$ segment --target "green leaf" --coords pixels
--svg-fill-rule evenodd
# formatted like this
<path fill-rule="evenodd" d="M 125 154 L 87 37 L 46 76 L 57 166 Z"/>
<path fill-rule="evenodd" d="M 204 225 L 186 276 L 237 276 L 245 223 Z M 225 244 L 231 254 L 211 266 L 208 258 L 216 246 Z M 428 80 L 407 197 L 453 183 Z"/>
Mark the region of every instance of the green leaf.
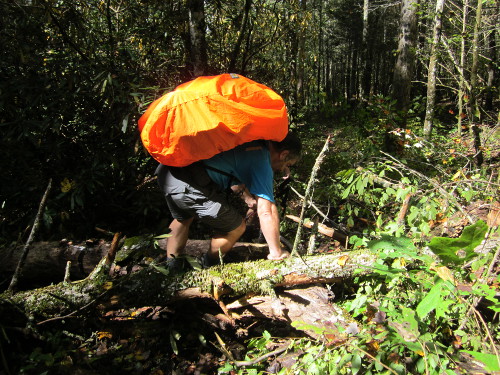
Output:
<path fill-rule="evenodd" d="M 483 353 L 471 351 L 461 351 L 469 354 L 472 356 L 477 360 L 483 363 L 486 367 L 485 369 L 490 372 L 499 372 L 500 370 L 499 358 L 496 355 L 487 353 Z"/>
<path fill-rule="evenodd" d="M 466 262 L 477 255 L 474 250 L 482 241 L 488 229 L 487 225 L 484 221 L 480 220 L 471 226 L 465 228 L 462 234 L 459 238 L 435 237 L 428 244 L 429 248 L 446 263 L 452 263 L 458 265 L 462 264 Z M 463 251 L 463 255 L 459 253 Z"/>
<path fill-rule="evenodd" d="M 151 264 L 152 267 L 157 271 L 165 275 L 165 276 L 169 276 L 170 272 L 169 269 L 157 266 L 155 264 Z"/>
<path fill-rule="evenodd" d="M 421 301 L 416 308 L 416 312 L 419 317 L 423 319 L 432 311 L 435 309 L 440 302 L 441 292 L 443 288 L 443 284 L 441 280 L 433 286 L 429 292 Z"/>
<path fill-rule="evenodd" d="M 367 245 L 370 249 L 375 251 L 378 250 L 414 250 L 416 249 L 411 239 L 404 237 L 395 237 L 386 235 L 382 235 L 381 239 L 369 241 Z"/>
<path fill-rule="evenodd" d="M 197 271 L 201 270 L 202 268 L 200 264 L 196 258 L 189 256 L 185 256 L 185 258 L 193 269 Z"/>
<path fill-rule="evenodd" d="M 176 340 L 174 336 L 171 331 L 169 338 L 170 338 L 170 344 L 173 352 L 177 355 L 178 353 L 178 349 Z"/>
<path fill-rule="evenodd" d="M 353 375 L 357 374 L 361 368 L 362 362 L 360 355 L 354 354 L 351 360 L 351 370 Z"/>

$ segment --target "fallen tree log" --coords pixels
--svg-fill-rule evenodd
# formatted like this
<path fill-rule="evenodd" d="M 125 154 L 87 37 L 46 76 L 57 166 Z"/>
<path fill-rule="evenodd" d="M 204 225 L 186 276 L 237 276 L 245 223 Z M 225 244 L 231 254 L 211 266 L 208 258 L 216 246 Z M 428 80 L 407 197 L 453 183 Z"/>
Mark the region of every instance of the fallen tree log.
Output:
<path fill-rule="evenodd" d="M 264 260 L 225 264 L 204 270 L 195 270 L 180 274 L 172 274 L 160 264 L 151 261 L 135 266 L 134 271 L 124 276 L 109 278 L 109 268 L 105 266 L 105 258 L 89 277 L 79 282 L 61 283 L 38 289 L 11 294 L 5 293 L 0 296 L 0 321 L 5 322 L 15 320 L 17 325 L 29 320 L 39 322 L 52 318 L 84 315 L 90 311 L 112 305 L 113 308 L 164 305 L 181 298 L 201 297 L 214 298 L 218 300 L 246 295 L 250 293 L 274 296 L 274 288 L 310 284 L 319 282 L 330 283 L 339 282 L 352 276 L 356 269 L 366 274 L 377 258 L 377 254 L 367 250 L 351 252 L 312 256 L 303 259 L 296 257 L 290 258 L 280 263 Z M 117 262 L 121 255 L 134 246 L 126 246 L 117 253 Z"/>
<path fill-rule="evenodd" d="M 89 275 L 99 262 L 109 251 L 110 243 L 103 240 L 97 241 L 89 241 L 81 243 L 74 243 L 65 241 L 59 242 L 54 241 L 48 242 L 37 242 L 32 244 L 21 274 L 20 281 L 25 285 L 29 285 L 33 284 L 38 285 L 62 281 L 63 279 L 67 262 L 71 262 L 70 273 L 74 279 L 82 279 Z M 20 259 L 22 254 L 22 246 L 14 246 L 6 248 L 0 248 L 0 256 L 2 260 L 0 263 L 0 274 L 2 278 L 10 278 L 13 274 Z"/>
<path fill-rule="evenodd" d="M 102 239 L 76 243 L 65 241 L 36 242 L 32 244 L 19 280 L 23 290 L 33 286 L 37 287 L 62 281 L 65 275 L 66 265 L 70 262 L 69 274 L 72 280 L 84 279 L 91 273 L 102 258 L 107 255 L 111 247 L 111 242 Z M 261 258 L 268 252 L 267 244 L 262 244 L 243 242 L 238 242 L 228 257 L 236 261 L 246 261 Z M 0 256 L 2 260 L 0 264 L 0 278 L 6 280 L 11 278 L 22 254 L 22 246 L 13 246 L 5 248 L 0 248 Z M 186 246 L 186 254 L 195 257 L 199 257 L 209 249 L 210 240 L 189 240 Z M 159 240 L 159 247 L 156 251 L 152 250 L 147 256 L 156 257 L 164 253 L 166 246 L 166 240 Z M 128 255 L 121 254 L 122 259 Z M 143 245 L 140 252 L 144 250 Z"/>

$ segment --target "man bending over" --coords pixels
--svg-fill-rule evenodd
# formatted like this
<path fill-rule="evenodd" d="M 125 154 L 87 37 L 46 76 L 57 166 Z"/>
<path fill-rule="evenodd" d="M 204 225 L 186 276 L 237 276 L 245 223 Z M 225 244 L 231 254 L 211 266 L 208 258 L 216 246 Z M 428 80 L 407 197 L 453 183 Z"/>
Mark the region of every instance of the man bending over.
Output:
<path fill-rule="evenodd" d="M 262 232 L 269 248 L 268 260 L 281 260 L 291 255 L 280 245 L 279 214 L 275 203 L 273 189 L 274 173 L 289 174 L 289 168 L 299 160 L 301 151 L 301 143 L 295 134 L 289 132 L 285 139 L 280 142 L 259 140 L 243 144 L 231 150 L 220 153 L 209 159 L 183 167 L 171 167 L 160 164 L 156 171 L 159 184 L 164 194 L 170 211 L 174 219 L 170 225 L 171 235 L 167 241 L 167 259 L 170 267 L 178 268 L 178 256 L 182 254 L 188 238 L 189 228 L 195 218 L 212 228 L 216 233 L 212 239 L 210 248 L 203 258 L 204 266 L 219 264 L 219 251 L 224 255 L 229 251 L 245 231 L 246 227 L 244 220 L 236 208 L 230 205 L 225 191 L 229 189 L 241 197 L 249 208 L 256 209 Z"/>

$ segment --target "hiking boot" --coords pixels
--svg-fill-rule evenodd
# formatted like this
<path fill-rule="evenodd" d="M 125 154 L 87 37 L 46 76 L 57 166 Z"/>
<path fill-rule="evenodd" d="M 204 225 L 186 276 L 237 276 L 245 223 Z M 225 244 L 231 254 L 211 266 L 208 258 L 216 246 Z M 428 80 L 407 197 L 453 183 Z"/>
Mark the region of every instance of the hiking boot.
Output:
<path fill-rule="evenodd" d="M 188 261 L 185 258 L 181 257 L 168 257 L 166 261 L 166 266 L 170 272 L 175 273 L 179 273 L 188 271 L 191 268 Z"/>
<path fill-rule="evenodd" d="M 215 260 L 208 256 L 208 253 L 206 253 L 201 257 L 200 261 L 202 268 L 205 269 L 209 268 L 216 265 L 220 265 L 220 260 L 218 259 Z"/>

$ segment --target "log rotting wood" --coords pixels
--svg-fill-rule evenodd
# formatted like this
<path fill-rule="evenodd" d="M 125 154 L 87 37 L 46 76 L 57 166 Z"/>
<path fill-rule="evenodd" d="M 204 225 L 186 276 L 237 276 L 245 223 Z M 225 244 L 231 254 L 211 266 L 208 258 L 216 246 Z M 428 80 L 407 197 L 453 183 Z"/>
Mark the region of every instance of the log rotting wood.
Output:
<path fill-rule="evenodd" d="M 64 277 L 67 261 L 71 262 L 70 276 L 72 280 L 76 280 L 85 278 L 108 252 L 110 244 L 102 240 L 100 241 L 89 241 L 82 243 L 74 244 L 66 241 L 58 242 L 37 242 L 32 244 L 30 251 L 26 259 L 20 278 L 20 286 L 39 285 L 62 281 Z M 22 253 L 22 246 L 12 246 L 14 247 L 0 249 L 0 256 L 3 260 L 0 263 L 0 274 L 2 278 L 7 278 L 11 277 L 18 263 Z"/>
<path fill-rule="evenodd" d="M 0 296 L 0 320 L 4 321 L 9 320 L 9 315 L 13 310 L 22 311 L 26 316 L 30 316 L 37 322 L 56 317 L 87 313 L 99 305 L 103 305 L 112 300 L 115 307 L 163 306 L 180 298 L 208 297 L 227 300 L 252 293 L 273 296 L 275 287 L 286 287 L 323 282 L 338 282 L 352 277 L 355 270 L 361 269 L 363 273 L 369 273 L 369 268 L 377 260 L 377 253 L 366 251 L 318 255 L 301 258 L 293 257 L 281 262 L 262 260 L 228 264 L 204 270 L 195 270 L 179 274 L 172 274 L 160 264 L 151 263 L 136 267 L 134 272 L 112 279 L 108 277 L 109 270 L 103 269 L 101 277 L 88 278 L 82 281 L 52 285 L 38 289 Z"/>

